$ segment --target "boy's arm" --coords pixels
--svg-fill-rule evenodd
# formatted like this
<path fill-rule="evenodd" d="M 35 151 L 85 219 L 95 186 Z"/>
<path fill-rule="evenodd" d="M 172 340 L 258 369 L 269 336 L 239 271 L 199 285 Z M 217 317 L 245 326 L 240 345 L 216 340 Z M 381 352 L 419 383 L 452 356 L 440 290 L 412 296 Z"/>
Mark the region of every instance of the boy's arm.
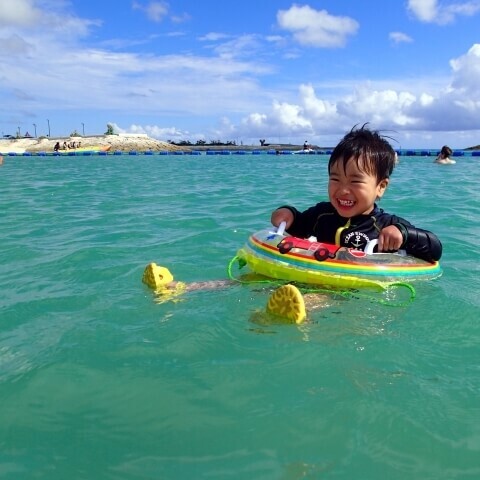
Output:
<path fill-rule="evenodd" d="M 407 253 L 416 257 L 429 261 L 436 261 L 440 259 L 442 254 L 442 244 L 436 235 L 429 231 L 417 228 L 416 228 L 407 222 L 403 223 L 398 222 L 393 224 L 401 231 L 403 238 L 403 243 L 401 248 L 406 250 Z"/>

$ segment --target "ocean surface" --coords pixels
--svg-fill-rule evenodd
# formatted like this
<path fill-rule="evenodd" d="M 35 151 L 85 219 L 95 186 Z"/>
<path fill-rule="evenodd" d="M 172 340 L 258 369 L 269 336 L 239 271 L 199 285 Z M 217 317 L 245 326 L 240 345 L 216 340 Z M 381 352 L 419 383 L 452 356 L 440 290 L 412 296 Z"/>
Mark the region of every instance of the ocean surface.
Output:
<path fill-rule="evenodd" d="M 264 480 L 332 479 L 447 480 L 480 478 L 480 192 L 480 160 L 471 157 L 457 158 L 457 165 L 434 165 L 432 157 L 402 157 L 379 206 L 439 235 L 444 246 L 442 278 L 415 284 L 416 300 L 402 307 L 388 306 L 373 295 L 346 297 L 325 293 L 324 307 L 310 313 L 309 323 L 298 326 L 257 321 L 273 287 L 266 285 L 238 285 L 218 290 L 191 292 L 164 302 L 141 282 L 144 266 L 153 261 L 169 268 L 177 280 L 189 282 L 227 278 L 227 265 L 252 232 L 268 227 L 271 210 L 286 202 L 304 208 L 327 198 L 327 155 L 170 156 L 6 157 L 0 173 L 0 479 L 37 479 L 60 480 L 207 479 Z"/>

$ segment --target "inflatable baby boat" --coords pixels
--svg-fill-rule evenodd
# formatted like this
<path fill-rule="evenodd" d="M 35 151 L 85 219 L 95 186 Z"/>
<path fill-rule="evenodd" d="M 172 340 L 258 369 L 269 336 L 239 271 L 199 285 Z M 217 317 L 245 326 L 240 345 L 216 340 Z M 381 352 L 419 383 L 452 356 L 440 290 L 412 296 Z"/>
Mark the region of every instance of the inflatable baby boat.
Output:
<path fill-rule="evenodd" d="M 373 253 L 377 240 L 370 242 L 364 251 L 284 235 L 283 224 L 277 231 L 263 230 L 252 234 L 237 255 L 239 261 L 247 265 L 253 272 L 271 278 L 305 284 L 326 286 L 336 288 L 386 288 L 389 284 L 422 280 L 430 280 L 440 276 L 442 272 L 439 262 L 431 263 L 403 253 Z"/>

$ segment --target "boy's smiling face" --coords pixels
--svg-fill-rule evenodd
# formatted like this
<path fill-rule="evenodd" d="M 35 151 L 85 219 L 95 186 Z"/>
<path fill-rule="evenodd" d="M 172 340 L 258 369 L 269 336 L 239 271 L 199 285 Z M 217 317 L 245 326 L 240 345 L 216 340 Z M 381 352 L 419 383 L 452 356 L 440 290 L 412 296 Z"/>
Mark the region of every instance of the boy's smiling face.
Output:
<path fill-rule="evenodd" d="M 343 159 L 335 162 L 330 169 L 328 188 L 329 197 L 330 201 L 340 216 L 348 218 L 363 214 L 368 214 L 372 211 L 374 204 L 377 199 L 381 198 L 388 184 L 388 179 L 384 179 L 378 182 L 376 176 L 372 173 L 368 173 L 363 167 L 363 159 L 361 156 L 357 161 L 353 157 L 348 160 L 345 170 L 343 166 Z"/>

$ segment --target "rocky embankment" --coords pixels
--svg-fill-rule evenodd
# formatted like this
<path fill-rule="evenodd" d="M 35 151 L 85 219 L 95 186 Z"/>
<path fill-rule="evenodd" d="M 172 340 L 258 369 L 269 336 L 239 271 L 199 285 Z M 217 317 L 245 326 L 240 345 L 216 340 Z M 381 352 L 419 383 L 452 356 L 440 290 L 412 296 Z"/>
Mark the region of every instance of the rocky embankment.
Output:
<path fill-rule="evenodd" d="M 28 152 L 32 153 L 45 152 L 49 153 L 53 151 L 55 145 L 58 141 L 62 147 L 64 142 L 70 144 L 74 142 L 78 146 L 79 141 L 81 148 L 110 145 L 112 151 L 120 151 L 124 152 L 135 151 L 141 152 L 148 151 L 162 151 L 190 150 L 178 147 L 167 142 L 161 141 L 145 136 L 121 135 L 100 135 L 102 136 L 82 137 L 34 138 L 22 138 L 16 139 L 0 140 L 0 153 L 5 154 L 10 152 L 19 153 Z"/>

